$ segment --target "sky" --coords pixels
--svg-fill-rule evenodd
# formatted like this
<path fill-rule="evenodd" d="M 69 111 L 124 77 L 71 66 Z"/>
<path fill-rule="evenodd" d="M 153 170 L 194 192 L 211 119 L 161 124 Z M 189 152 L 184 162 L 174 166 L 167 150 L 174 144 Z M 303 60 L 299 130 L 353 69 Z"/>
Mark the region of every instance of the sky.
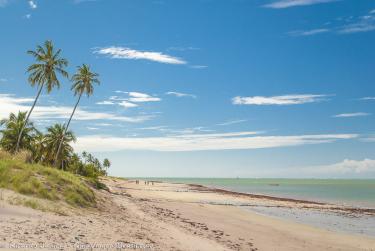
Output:
<path fill-rule="evenodd" d="M 82 63 L 87 64 L 100 75 L 100 83 L 91 97 L 82 99 L 71 126 L 77 137 L 74 147 L 77 152 L 88 151 L 102 159 L 106 157 L 112 161 L 110 175 L 129 177 L 226 177 L 359 178 L 375 178 L 375 33 L 375 2 L 370 0 L 87 0 L 0 0 L 0 119 L 8 117 L 9 112 L 28 111 L 37 91 L 28 83 L 26 68 L 35 61 L 26 52 L 51 39 L 56 47 L 62 49 L 61 55 L 69 60 L 68 70 L 71 76 Z M 70 88 L 71 82 L 60 75 L 61 88 L 50 93 L 43 93 L 31 118 L 40 131 L 55 123 L 66 123 L 76 100 Z"/>

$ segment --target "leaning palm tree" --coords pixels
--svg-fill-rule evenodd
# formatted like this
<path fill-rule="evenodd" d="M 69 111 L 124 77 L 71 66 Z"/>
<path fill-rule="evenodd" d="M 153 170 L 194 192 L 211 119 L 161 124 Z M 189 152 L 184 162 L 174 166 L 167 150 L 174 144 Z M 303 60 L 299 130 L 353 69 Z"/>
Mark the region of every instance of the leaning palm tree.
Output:
<path fill-rule="evenodd" d="M 85 64 L 81 65 L 83 66 L 78 66 L 77 72 L 73 75 L 72 79 L 73 83 L 71 90 L 74 90 L 74 95 L 77 96 L 78 94 L 78 98 L 73 110 L 73 111 L 68 121 L 65 131 L 67 131 L 69 127 L 72 118 L 77 108 L 81 98 L 83 94 L 86 94 L 87 96 L 88 97 L 93 94 L 94 89 L 93 85 L 94 83 L 99 85 L 100 83 L 99 79 L 98 78 L 99 74 L 91 72 L 89 66 Z M 57 161 L 58 161 L 61 149 L 62 141 L 61 141 L 56 153 L 55 162 L 55 166 L 57 165 Z"/>
<path fill-rule="evenodd" d="M 64 77 L 68 77 L 68 73 L 63 69 L 68 65 L 68 61 L 65 59 L 60 57 L 61 49 L 55 50 L 52 41 L 47 41 L 44 43 L 44 47 L 38 45 L 36 51 L 28 51 L 27 53 L 33 56 L 37 62 L 28 67 L 27 72 L 30 73 L 28 80 L 33 87 L 37 85 L 39 89 L 38 90 L 37 95 L 32 106 L 27 115 L 24 125 L 19 133 L 17 142 L 15 150 L 17 152 L 19 149 L 23 131 L 25 126 L 28 121 L 31 114 L 42 91 L 45 86 L 47 89 L 47 93 L 50 93 L 55 87 L 60 88 L 60 83 L 57 77 L 57 73 L 59 73 Z"/>
<path fill-rule="evenodd" d="M 74 135 L 72 131 L 67 131 L 65 125 L 55 124 L 55 125 L 48 127 L 44 139 L 47 151 L 45 158 L 45 164 L 53 164 L 54 160 L 54 154 L 59 146 L 61 152 L 59 160 L 61 160 L 60 164 L 65 160 L 69 159 L 74 153 L 72 146 L 69 144 L 76 141 L 76 137 Z M 63 166 L 61 164 L 60 168 Z"/>
<path fill-rule="evenodd" d="M 8 119 L 4 119 L 0 121 L 0 126 L 3 126 L 4 129 L 0 130 L 2 137 L 0 141 L 0 146 L 5 150 L 9 152 L 14 153 L 17 143 L 19 144 L 19 148 L 26 150 L 31 150 L 31 148 L 34 137 L 37 133 L 37 131 L 34 126 L 32 122 L 25 122 L 26 112 L 18 112 L 18 114 L 10 113 L 9 117 Z M 19 142 L 17 142 L 18 136 L 20 134 L 22 134 L 22 140 Z"/>

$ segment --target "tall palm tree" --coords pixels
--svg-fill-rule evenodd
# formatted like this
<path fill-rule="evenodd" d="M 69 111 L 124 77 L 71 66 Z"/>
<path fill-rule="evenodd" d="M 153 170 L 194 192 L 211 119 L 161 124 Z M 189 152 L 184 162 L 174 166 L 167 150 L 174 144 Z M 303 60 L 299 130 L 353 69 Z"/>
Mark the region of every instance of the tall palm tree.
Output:
<path fill-rule="evenodd" d="M 45 135 L 45 141 L 46 147 L 48 151 L 45 158 L 48 164 L 53 164 L 54 160 L 54 154 L 59 146 L 61 151 L 60 158 L 61 162 L 68 159 L 72 156 L 74 152 L 73 147 L 69 144 L 76 141 L 76 137 L 74 135 L 72 131 L 67 131 L 65 125 L 56 124 L 47 128 L 47 132 Z"/>
<path fill-rule="evenodd" d="M 69 127 L 72 118 L 77 108 L 83 94 L 86 94 L 87 96 L 88 97 L 93 94 L 94 89 L 93 84 L 100 84 L 100 82 L 98 78 L 99 74 L 91 72 L 90 68 L 88 65 L 84 64 L 82 66 L 78 66 L 77 68 L 77 72 L 73 75 L 72 79 L 73 83 L 71 90 L 75 91 L 73 92 L 76 97 L 78 94 L 78 98 L 73 110 L 73 111 L 68 121 L 65 131 L 67 131 Z M 55 165 L 56 165 L 59 158 L 59 156 L 61 149 L 62 141 L 61 141 L 56 153 L 55 161 Z"/>
<path fill-rule="evenodd" d="M 10 113 L 9 119 L 4 119 L 0 121 L 0 125 L 4 127 L 4 129 L 0 131 L 2 135 L 0 142 L 1 147 L 5 150 L 13 153 L 16 148 L 17 143 L 19 144 L 19 148 L 29 150 L 31 150 L 32 141 L 37 132 L 32 122 L 25 122 L 26 112 L 18 112 L 18 114 Z M 17 141 L 20 134 L 22 135 L 22 139 L 19 143 Z"/>
<path fill-rule="evenodd" d="M 52 41 L 46 40 L 43 47 L 38 45 L 35 51 L 28 51 L 27 53 L 31 55 L 36 59 L 36 63 L 28 67 L 27 72 L 30 74 L 28 80 L 33 88 L 36 84 L 39 88 L 37 94 L 37 95 L 31 108 L 28 113 L 25 121 L 25 125 L 21 129 L 18 138 L 15 150 L 17 152 L 19 149 L 21 139 L 23 134 L 22 133 L 26 124 L 27 123 L 32 112 L 43 89 L 45 86 L 47 89 L 47 93 L 50 93 L 55 87 L 60 88 L 60 83 L 57 77 L 57 73 L 61 74 L 64 77 L 68 77 L 68 73 L 63 69 L 68 65 L 68 61 L 65 59 L 60 57 L 61 49 L 55 50 Z"/>

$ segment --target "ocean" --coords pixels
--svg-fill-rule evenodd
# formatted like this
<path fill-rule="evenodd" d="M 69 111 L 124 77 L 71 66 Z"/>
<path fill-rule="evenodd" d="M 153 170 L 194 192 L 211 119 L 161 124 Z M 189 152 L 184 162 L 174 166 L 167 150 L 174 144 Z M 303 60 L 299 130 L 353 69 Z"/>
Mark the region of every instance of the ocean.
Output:
<path fill-rule="evenodd" d="M 147 178 L 147 180 L 163 181 L 176 183 L 197 184 L 239 192 L 288 198 L 330 203 L 340 205 L 369 208 L 375 208 L 375 180 L 353 179 L 271 179 L 238 178 Z"/>

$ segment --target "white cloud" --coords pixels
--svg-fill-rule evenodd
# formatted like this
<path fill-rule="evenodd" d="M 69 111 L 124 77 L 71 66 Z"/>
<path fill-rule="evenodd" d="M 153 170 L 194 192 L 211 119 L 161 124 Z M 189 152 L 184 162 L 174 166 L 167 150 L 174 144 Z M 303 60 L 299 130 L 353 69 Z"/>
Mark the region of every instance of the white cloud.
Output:
<path fill-rule="evenodd" d="M 27 14 L 23 17 L 27 18 L 25 19 L 29 19 L 33 16 L 31 14 Z"/>
<path fill-rule="evenodd" d="M 234 133 L 212 134 L 195 134 L 160 137 L 134 137 L 130 138 L 122 137 L 117 137 L 106 135 L 94 135 L 79 137 L 75 146 L 75 150 L 80 151 L 84 149 L 91 152 L 99 152 L 126 150 L 140 150 L 163 151 L 193 151 L 216 150 L 245 149 L 255 149 L 306 145 L 313 144 L 330 143 L 339 140 L 354 139 L 359 135 L 353 134 L 339 134 L 317 135 L 280 136 L 257 136 L 257 132 L 232 132 Z"/>
<path fill-rule="evenodd" d="M 361 160 L 357 160 L 345 159 L 341 162 L 336 163 L 328 165 L 315 166 L 304 168 L 304 171 L 307 171 L 311 173 L 322 174 L 328 174 L 331 176 L 339 176 L 343 174 L 358 174 L 371 172 L 375 172 L 375 160 L 365 158 L 365 159 Z"/>
<path fill-rule="evenodd" d="M 131 102 L 136 102 L 134 103 L 141 102 L 154 102 L 161 101 L 161 99 L 157 97 L 154 97 L 148 94 L 136 92 L 128 92 L 128 94 L 130 97 L 128 100 Z"/>
<path fill-rule="evenodd" d="M 216 124 L 220 126 L 225 126 L 235 124 L 246 122 L 248 120 L 241 119 L 239 120 L 235 120 L 227 121 L 222 123 Z"/>
<path fill-rule="evenodd" d="M 164 94 L 168 95 L 172 95 L 178 97 L 186 97 L 197 98 L 197 96 L 192 94 L 183 93 L 179 92 L 167 92 Z"/>
<path fill-rule="evenodd" d="M 101 105 L 114 105 L 115 103 L 111 101 L 105 100 L 106 101 L 101 101 L 96 103 L 96 104 Z"/>
<path fill-rule="evenodd" d="M 129 108 L 138 107 L 138 105 L 127 101 L 123 101 L 117 104 L 126 108 Z"/>
<path fill-rule="evenodd" d="M 149 115 L 145 115 L 132 117 L 122 116 L 114 113 L 94 112 L 88 111 L 78 107 L 75 116 L 74 120 L 81 120 L 85 121 L 90 120 L 110 120 L 117 121 L 134 123 L 138 123 L 150 120 L 153 116 Z M 8 94 L 0 94 L 0 119 L 8 118 L 10 112 L 27 111 L 30 109 L 30 103 L 35 99 L 31 98 L 18 98 Z M 65 119 L 69 117 L 72 111 L 73 107 L 67 106 L 53 106 L 36 106 L 32 114 L 32 119 Z"/>
<path fill-rule="evenodd" d="M 296 94 L 296 95 L 271 96 L 271 97 L 258 96 L 250 97 L 243 97 L 239 96 L 235 97 L 232 99 L 232 103 L 236 105 L 293 105 L 318 102 L 325 100 L 323 99 L 329 95 L 322 95 L 304 94 L 300 95 Z"/>
<path fill-rule="evenodd" d="M 108 47 L 100 48 L 94 51 L 94 53 L 103 55 L 107 55 L 111 57 L 111 58 L 122 59 L 131 59 L 140 60 L 140 59 L 152 61 L 161 63 L 170 64 L 187 64 L 187 62 L 177 57 L 172 56 L 164 54 L 161 52 L 140 51 L 132 49 L 125 47 L 119 47 L 111 46 L 113 47 Z"/>
<path fill-rule="evenodd" d="M 138 107 L 139 105 L 135 103 L 153 102 L 157 102 L 162 100 L 161 99 L 157 97 L 149 95 L 149 94 L 137 92 L 128 92 L 117 90 L 114 92 L 121 94 L 126 94 L 127 96 L 128 97 L 111 96 L 110 95 L 109 100 L 101 101 L 96 103 L 96 104 L 103 105 L 118 105 L 123 107 L 128 108 Z"/>
<path fill-rule="evenodd" d="M 333 2 L 337 1 L 339 0 L 278 0 L 280 1 L 276 1 L 269 4 L 264 5 L 264 7 L 278 9 L 293 7 L 300 6 L 304 6 L 317 4 Z"/>
<path fill-rule="evenodd" d="M 28 0 L 28 3 L 31 9 L 36 9 L 37 7 L 37 5 L 35 1 L 30 0 L 29 2 Z"/>
<path fill-rule="evenodd" d="M 317 29 L 302 31 L 293 31 L 288 33 L 289 35 L 294 36 L 310 36 L 328 32 L 331 30 L 324 28 L 320 28 L 322 29 Z"/>
<path fill-rule="evenodd" d="M 369 113 L 361 112 L 357 112 L 355 113 L 345 113 L 334 115 L 333 117 L 337 118 L 341 118 L 356 117 L 368 116 L 370 115 Z"/>

